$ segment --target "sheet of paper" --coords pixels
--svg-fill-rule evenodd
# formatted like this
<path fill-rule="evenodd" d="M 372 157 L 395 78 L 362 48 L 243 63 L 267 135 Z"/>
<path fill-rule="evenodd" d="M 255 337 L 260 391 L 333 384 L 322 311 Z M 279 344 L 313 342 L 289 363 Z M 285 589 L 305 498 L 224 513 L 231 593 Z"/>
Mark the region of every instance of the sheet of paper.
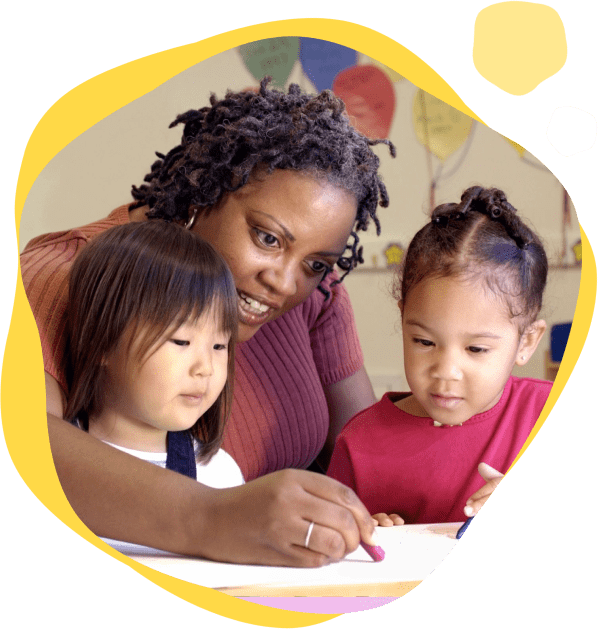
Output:
<path fill-rule="evenodd" d="M 381 545 L 387 555 L 382 562 L 374 562 L 361 547 L 340 562 L 319 568 L 292 568 L 229 564 L 194 558 L 184 557 L 140 546 L 107 540 L 116 550 L 149 567 L 174 577 L 196 584 L 213 588 L 234 587 L 249 585 L 287 586 L 380 583 L 415 581 L 423 580 L 446 556 L 456 543 L 455 536 L 460 524 L 430 524 L 383 528 L 377 529 Z"/>

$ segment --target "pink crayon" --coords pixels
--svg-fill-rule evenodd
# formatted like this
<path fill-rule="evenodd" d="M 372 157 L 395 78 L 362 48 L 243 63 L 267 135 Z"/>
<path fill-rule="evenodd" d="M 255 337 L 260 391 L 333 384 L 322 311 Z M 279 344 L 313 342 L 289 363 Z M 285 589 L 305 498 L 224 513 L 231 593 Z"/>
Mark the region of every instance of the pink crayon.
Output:
<path fill-rule="evenodd" d="M 372 559 L 376 562 L 382 561 L 385 557 L 385 553 L 383 549 L 379 546 L 373 546 L 365 543 L 362 540 L 361 545 L 362 547 Z"/>

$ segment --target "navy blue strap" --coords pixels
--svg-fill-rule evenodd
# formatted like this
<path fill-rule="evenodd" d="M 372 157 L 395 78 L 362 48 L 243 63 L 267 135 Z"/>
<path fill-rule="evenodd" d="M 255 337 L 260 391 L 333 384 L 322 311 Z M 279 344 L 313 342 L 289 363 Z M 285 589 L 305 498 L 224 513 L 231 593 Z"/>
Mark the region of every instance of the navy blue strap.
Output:
<path fill-rule="evenodd" d="M 166 468 L 180 473 L 191 478 L 197 479 L 196 459 L 192 435 L 188 431 L 184 431 L 168 432 L 167 437 L 167 453 Z"/>

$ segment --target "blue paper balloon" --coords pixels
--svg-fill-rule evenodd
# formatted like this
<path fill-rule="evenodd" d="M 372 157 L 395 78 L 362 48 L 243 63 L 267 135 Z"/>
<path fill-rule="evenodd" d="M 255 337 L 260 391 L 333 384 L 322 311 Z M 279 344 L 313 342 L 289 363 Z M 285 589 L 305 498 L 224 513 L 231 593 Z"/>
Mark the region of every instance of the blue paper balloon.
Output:
<path fill-rule="evenodd" d="M 332 89 L 333 80 L 339 72 L 357 64 L 357 51 L 331 42 L 323 40 L 301 37 L 300 42 L 299 58 L 305 73 L 319 91 L 326 89 Z"/>

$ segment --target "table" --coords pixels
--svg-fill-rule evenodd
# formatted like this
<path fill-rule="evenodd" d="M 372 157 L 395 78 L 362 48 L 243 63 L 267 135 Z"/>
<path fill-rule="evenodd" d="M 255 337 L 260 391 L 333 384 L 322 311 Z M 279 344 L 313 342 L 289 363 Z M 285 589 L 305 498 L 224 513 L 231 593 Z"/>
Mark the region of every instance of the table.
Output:
<path fill-rule="evenodd" d="M 189 582 L 213 588 L 236 597 L 344 597 L 361 596 L 384 597 L 400 597 L 414 588 L 437 566 L 457 543 L 455 535 L 461 523 L 413 525 L 377 528 L 381 544 L 387 555 L 382 562 L 374 563 L 361 547 L 340 562 L 319 568 L 294 568 L 227 564 L 203 559 L 180 556 L 149 548 L 109 541 L 111 546 L 142 564 L 169 575 Z"/>

